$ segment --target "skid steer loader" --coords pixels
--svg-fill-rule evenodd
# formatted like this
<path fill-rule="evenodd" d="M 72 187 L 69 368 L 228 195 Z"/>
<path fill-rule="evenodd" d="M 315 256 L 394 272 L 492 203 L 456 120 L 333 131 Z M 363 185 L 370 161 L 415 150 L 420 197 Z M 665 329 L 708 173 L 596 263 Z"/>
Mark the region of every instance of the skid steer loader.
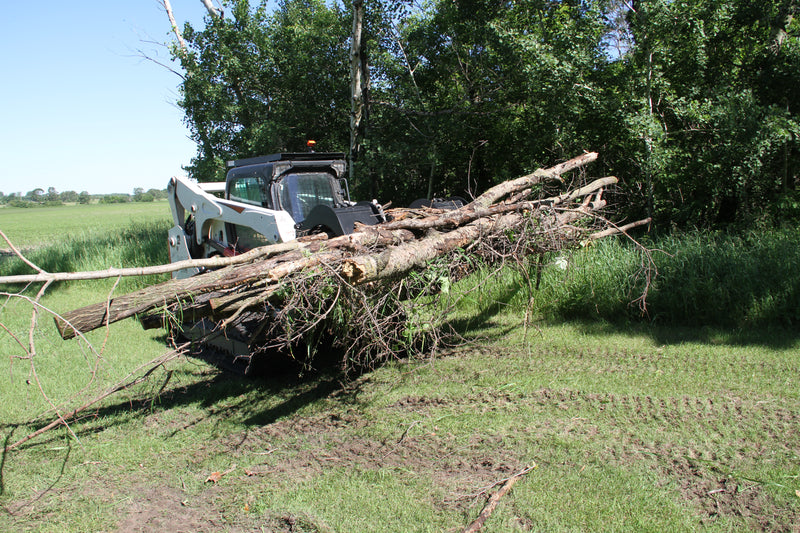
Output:
<path fill-rule="evenodd" d="M 170 181 L 167 190 L 174 225 L 168 233 L 170 262 L 217 256 L 233 256 L 263 245 L 290 241 L 309 233 L 326 232 L 330 237 L 353 233 L 356 223 L 372 225 L 387 221 L 385 213 L 377 202 L 355 202 L 350 199 L 348 184 L 345 178 L 346 164 L 343 153 L 304 152 L 300 153 L 282 153 L 228 162 L 226 181 L 217 183 L 198 183 L 185 178 L 174 177 Z M 181 325 L 181 336 L 220 350 L 225 353 L 204 353 L 205 358 L 224 368 L 247 375 L 261 373 L 256 363 L 269 358 L 260 344 L 256 353 L 254 331 L 263 331 L 263 313 L 244 314 L 223 330 L 215 321 L 207 319 Z M 464 202 L 459 198 L 444 200 L 417 200 L 411 207 L 459 208 Z M 200 273 L 200 268 L 187 268 L 173 273 L 173 277 L 184 278 Z"/>
<path fill-rule="evenodd" d="M 171 262 L 217 255 L 232 256 L 263 245 L 290 241 L 301 235 L 313 232 L 327 232 L 331 237 L 352 233 L 356 222 L 367 225 L 385 222 L 386 218 L 378 202 L 352 202 L 344 175 L 346 167 L 343 153 L 303 153 L 287 153 L 230 161 L 225 182 L 197 183 L 185 178 L 172 177 L 167 188 L 174 226 L 169 232 L 169 249 Z M 175 272 L 174 277 L 182 278 L 197 274 L 199 269 L 185 269 Z"/>

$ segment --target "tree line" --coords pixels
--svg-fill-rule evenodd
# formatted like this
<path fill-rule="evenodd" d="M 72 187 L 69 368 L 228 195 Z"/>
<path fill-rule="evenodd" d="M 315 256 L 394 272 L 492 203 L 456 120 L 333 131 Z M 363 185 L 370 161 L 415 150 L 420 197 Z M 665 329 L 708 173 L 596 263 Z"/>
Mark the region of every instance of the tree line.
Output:
<path fill-rule="evenodd" d="M 348 152 L 354 171 L 350 185 L 356 197 L 400 204 L 421 196 L 475 195 L 494 184 L 587 151 L 600 151 L 602 172 L 622 178 L 616 193 L 626 199 L 623 209 L 632 217 L 652 216 L 659 224 L 683 227 L 785 223 L 800 219 L 800 115 L 800 24 L 795 0 L 528 0 L 501 2 L 494 0 L 434 0 L 422 4 L 401 0 L 358 0 L 341 4 L 315 0 L 282 0 L 274 10 L 265 2 L 236 1 L 208 14 L 202 28 L 184 25 L 173 50 L 182 67 L 180 103 L 198 150 L 187 170 L 202 182 L 222 179 L 225 160 L 282 151 L 302 151 L 308 139 L 316 139 L 319 150 Z M 354 57 L 364 69 L 359 85 L 365 103 L 356 143 L 351 142 L 351 71 Z M 363 13 L 358 50 L 353 50 L 354 13 Z"/>
<path fill-rule="evenodd" d="M 7 195 L 0 191 L 0 205 L 7 205 L 11 207 L 42 207 L 57 206 L 67 204 L 88 204 L 93 202 L 106 203 L 149 202 L 167 198 L 167 190 L 150 189 L 146 191 L 142 188 L 135 188 L 132 195 L 126 194 L 110 194 L 92 195 L 88 192 L 64 191 L 59 193 L 54 187 L 49 187 L 46 192 L 40 188 L 33 189 L 25 194 L 19 193 L 11 193 Z"/>

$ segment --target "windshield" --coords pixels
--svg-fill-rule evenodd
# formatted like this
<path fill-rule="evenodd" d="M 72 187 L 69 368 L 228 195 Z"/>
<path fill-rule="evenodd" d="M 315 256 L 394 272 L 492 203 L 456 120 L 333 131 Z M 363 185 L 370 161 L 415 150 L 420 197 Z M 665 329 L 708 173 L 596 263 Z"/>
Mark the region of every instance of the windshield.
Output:
<path fill-rule="evenodd" d="M 288 174 L 281 181 L 279 185 L 279 193 L 281 206 L 290 213 L 297 224 L 301 223 L 308 215 L 313 208 L 319 205 L 327 205 L 331 207 L 335 205 L 334 191 L 330 174 L 320 172 L 315 173 Z"/>

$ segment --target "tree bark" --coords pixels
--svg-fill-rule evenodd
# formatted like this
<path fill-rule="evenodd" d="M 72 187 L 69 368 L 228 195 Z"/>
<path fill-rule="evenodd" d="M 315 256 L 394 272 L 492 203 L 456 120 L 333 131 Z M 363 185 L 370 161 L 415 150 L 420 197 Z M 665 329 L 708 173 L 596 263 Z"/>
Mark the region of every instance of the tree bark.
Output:
<path fill-rule="evenodd" d="M 350 158 L 350 180 L 354 174 L 354 163 L 358 156 L 362 126 L 362 121 L 364 109 L 363 82 L 364 77 L 362 55 L 362 35 L 364 11 L 364 0 L 354 0 L 353 7 L 353 23 L 351 39 L 350 58 L 351 88 L 350 146 L 349 154 Z"/>
<path fill-rule="evenodd" d="M 180 47 L 183 52 L 187 51 L 187 47 L 174 17 L 173 11 L 169 0 L 161 0 L 161 4 L 164 8 L 166 12 L 170 22 L 171 27 L 178 41 Z"/>
<path fill-rule="evenodd" d="M 349 250 L 394 243 L 413 238 L 413 234 L 405 230 L 395 230 L 376 233 L 347 235 L 328 240 L 309 243 L 302 247 L 287 243 L 273 246 L 287 248 L 287 252 L 264 260 L 242 264 L 229 264 L 221 269 L 184 279 L 174 279 L 130 293 L 68 312 L 55 319 L 57 328 L 63 339 L 73 338 L 77 332 L 87 332 L 117 321 L 150 311 L 161 306 L 188 301 L 186 309 L 196 309 L 199 304 L 191 304 L 192 300 L 206 301 L 201 297 L 208 293 L 228 293 L 239 289 L 255 286 L 260 282 L 273 283 L 298 270 L 311 267 L 323 261 L 331 262 L 341 258 Z M 259 257 L 254 249 L 252 257 Z"/>
<path fill-rule="evenodd" d="M 221 18 L 222 16 L 221 11 L 216 8 L 213 4 L 211 0 L 201 0 L 210 15 L 214 18 Z"/>
<path fill-rule="evenodd" d="M 559 179 L 561 175 L 567 172 L 583 166 L 596 160 L 599 155 L 595 152 L 589 152 L 548 169 L 540 169 L 532 173 L 522 177 L 502 183 L 491 188 L 482 194 L 466 207 L 472 206 L 476 209 L 488 207 L 509 194 L 520 191 L 547 180 Z"/>

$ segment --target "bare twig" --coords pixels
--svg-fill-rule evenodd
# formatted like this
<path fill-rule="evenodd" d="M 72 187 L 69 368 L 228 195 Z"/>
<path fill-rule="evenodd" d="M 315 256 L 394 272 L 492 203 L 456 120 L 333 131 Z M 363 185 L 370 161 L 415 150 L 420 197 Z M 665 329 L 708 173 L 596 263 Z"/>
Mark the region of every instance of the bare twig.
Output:
<path fill-rule="evenodd" d="M 80 413 L 99 402 L 117 392 L 127 389 L 143 382 L 159 368 L 163 367 L 169 362 L 180 357 L 184 354 L 188 344 L 184 344 L 169 352 L 158 357 L 145 364 L 138 367 L 121 381 L 107 389 L 102 393 L 89 401 L 67 413 L 58 414 L 57 418 L 41 428 L 27 435 L 23 438 L 5 448 L 5 452 L 12 450 L 48 431 L 58 426 L 63 425 L 69 428 L 67 421 L 73 419 Z M 143 374 L 136 376 L 141 370 L 145 370 Z M 72 433 L 76 439 L 78 438 Z"/>
<path fill-rule="evenodd" d="M 474 533 L 480 530 L 498 505 L 500 499 L 511 490 L 512 486 L 523 476 L 537 467 L 533 465 L 515 474 L 492 485 L 495 486 L 498 484 L 503 483 L 502 487 L 488 499 L 487 503 L 476 520 L 463 530 L 462 533 Z"/>
<path fill-rule="evenodd" d="M 14 245 L 4 233 L 0 230 L 0 235 L 5 241 L 9 246 L 14 253 L 16 255 L 26 264 L 38 272 L 45 273 L 45 271 L 28 260 Z"/>
<path fill-rule="evenodd" d="M 25 283 L 56 281 L 72 281 L 106 279 L 120 277 L 142 276 L 169 273 L 188 268 L 218 268 L 233 265 L 237 265 L 303 248 L 305 243 L 297 241 L 286 243 L 275 244 L 254 249 L 242 254 L 231 257 L 212 257 L 204 259 L 192 259 L 168 264 L 149 267 L 117 268 L 110 268 L 106 270 L 78 272 L 52 273 L 45 272 L 23 258 L 26 263 L 39 271 L 37 275 L 24 275 L 4 276 L 0 277 L 0 284 Z"/>
<path fill-rule="evenodd" d="M 652 219 L 648 217 L 648 218 L 633 222 L 625 225 L 619 226 L 609 222 L 613 226 L 604 230 L 593 233 L 589 236 L 589 240 L 596 240 L 618 234 L 623 234 L 627 235 L 627 232 L 634 228 L 646 225 L 651 223 Z"/>

